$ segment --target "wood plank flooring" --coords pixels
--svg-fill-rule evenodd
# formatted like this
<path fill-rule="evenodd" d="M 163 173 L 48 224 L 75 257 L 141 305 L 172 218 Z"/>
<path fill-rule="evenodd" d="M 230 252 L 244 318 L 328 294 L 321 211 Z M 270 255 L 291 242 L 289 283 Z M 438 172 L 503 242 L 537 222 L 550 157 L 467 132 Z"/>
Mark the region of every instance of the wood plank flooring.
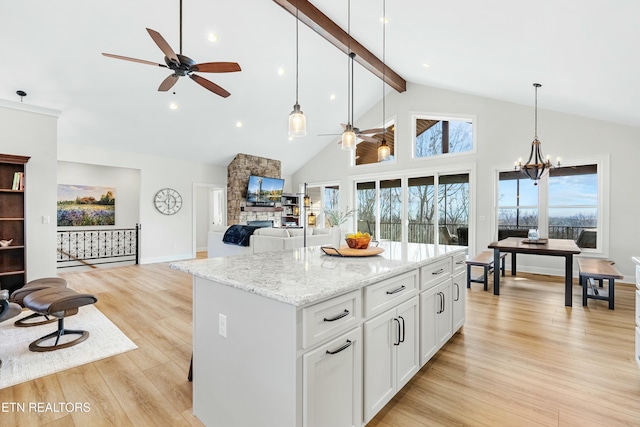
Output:
<path fill-rule="evenodd" d="M 467 319 L 464 327 L 399 393 L 370 423 L 368 427 L 481 426 L 640 426 L 640 370 L 633 359 L 634 343 L 634 286 L 616 285 L 615 311 L 608 310 L 606 301 L 589 300 L 589 307 L 581 307 L 580 288 L 574 285 L 574 308 L 564 308 L 563 278 L 523 274 L 516 277 L 505 276 L 499 297 L 483 291 L 481 284 L 474 284 L 467 292 Z M 139 349 L 5 389 L 0 390 L 0 403 L 59 402 L 88 402 L 91 412 L 64 412 L 21 413 L 0 405 L 0 426 L 203 426 L 191 413 L 191 384 L 186 379 L 191 354 L 192 290 L 191 276 L 170 269 L 166 263 L 101 269 L 61 274 L 73 289 L 96 294 L 99 300 L 96 306 L 138 345 Z"/>

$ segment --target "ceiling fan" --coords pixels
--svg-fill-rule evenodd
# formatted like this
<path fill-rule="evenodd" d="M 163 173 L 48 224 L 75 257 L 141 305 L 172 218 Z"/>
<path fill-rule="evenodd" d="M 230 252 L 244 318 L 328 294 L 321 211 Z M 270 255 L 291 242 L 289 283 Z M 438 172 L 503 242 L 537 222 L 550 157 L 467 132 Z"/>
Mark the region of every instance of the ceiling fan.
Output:
<path fill-rule="evenodd" d="M 182 55 L 182 0 L 180 0 L 180 53 L 176 54 L 164 38 L 156 31 L 146 27 L 146 30 L 165 56 L 164 60 L 165 64 L 118 55 L 106 53 L 102 53 L 102 55 L 113 58 L 136 62 L 170 69 L 173 73 L 163 80 L 157 91 L 168 91 L 174 86 L 180 77 L 187 76 L 206 89 L 222 97 L 227 97 L 231 94 L 223 88 L 207 79 L 196 74 L 193 72 L 217 73 L 236 72 L 241 70 L 239 64 L 232 62 L 217 62 L 197 63 L 192 59 L 186 56 Z"/>
<path fill-rule="evenodd" d="M 385 131 L 383 128 L 376 128 L 361 130 L 358 128 L 352 126 L 352 130 L 356 135 L 356 137 L 362 140 L 367 142 L 378 143 L 379 140 L 369 135 L 379 134 Z M 317 136 L 338 136 L 343 134 L 338 132 L 337 134 L 320 134 Z M 341 122 L 341 127 L 346 131 L 347 125 Z M 341 140 L 337 143 L 341 144 Z"/>

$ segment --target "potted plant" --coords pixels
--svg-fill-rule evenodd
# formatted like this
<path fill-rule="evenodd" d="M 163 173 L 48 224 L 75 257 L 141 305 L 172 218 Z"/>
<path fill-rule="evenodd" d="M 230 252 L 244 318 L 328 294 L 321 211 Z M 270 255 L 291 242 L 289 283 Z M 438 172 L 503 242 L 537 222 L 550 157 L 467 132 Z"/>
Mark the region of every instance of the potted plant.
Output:
<path fill-rule="evenodd" d="M 351 218 L 355 211 L 355 209 L 348 210 L 348 206 L 346 211 L 334 210 L 325 210 L 324 212 L 327 220 L 331 226 L 332 246 L 336 248 L 339 248 L 341 244 L 341 226 L 347 222 Z"/>

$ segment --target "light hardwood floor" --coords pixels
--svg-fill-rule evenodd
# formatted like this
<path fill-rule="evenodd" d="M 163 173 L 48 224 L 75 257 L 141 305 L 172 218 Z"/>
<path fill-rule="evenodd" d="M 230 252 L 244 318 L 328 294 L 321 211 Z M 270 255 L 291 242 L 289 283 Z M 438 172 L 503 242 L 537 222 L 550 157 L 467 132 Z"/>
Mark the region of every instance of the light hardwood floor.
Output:
<path fill-rule="evenodd" d="M 607 302 L 590 300 L 587 308 L 582 307 L 579 287 L 574 285 L 574 308 L 564 308 L 563 278 L 522 274 L 515 277 L 505 276 L 499 298 L 483 291 L 480 284 L 473 284 L 467 295 L 466 325 L 451 340 L 370 423 L 367 427 L 484 426 L 640 426 L 640 371 L 634 361 L 634 287 L 617 284 L 615 311 L 607 310 Z M 87 413 L 21 413 L 9 411 L 0 411 L 0 426 L 202 426 L 191 413 L 191 384 L 186 380 L 191 352 L 191 276 L 170 269 L 166 263 L 101 269 L 60 275 L 77 291 L 95 293 L 99 299 L 96 306 L 138 345 L 139 349 L 12 387 L 0 391 L 0 402 L 89 402 L 91 411 Z"/>

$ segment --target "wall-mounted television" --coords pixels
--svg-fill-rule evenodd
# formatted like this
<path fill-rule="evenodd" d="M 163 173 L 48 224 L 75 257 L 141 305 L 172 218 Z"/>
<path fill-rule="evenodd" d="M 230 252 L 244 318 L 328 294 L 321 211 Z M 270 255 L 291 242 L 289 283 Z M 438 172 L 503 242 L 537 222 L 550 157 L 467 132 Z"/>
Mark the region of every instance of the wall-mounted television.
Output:
<path fill-rule="evenodd" d="M 284 187 L 284 179 L 264 177 L 251 175 L 248 182 L 247 195 L 246 199 L 248 205 L 259 206 L 275 206 L 277 201 L 280 203 Z"/>

